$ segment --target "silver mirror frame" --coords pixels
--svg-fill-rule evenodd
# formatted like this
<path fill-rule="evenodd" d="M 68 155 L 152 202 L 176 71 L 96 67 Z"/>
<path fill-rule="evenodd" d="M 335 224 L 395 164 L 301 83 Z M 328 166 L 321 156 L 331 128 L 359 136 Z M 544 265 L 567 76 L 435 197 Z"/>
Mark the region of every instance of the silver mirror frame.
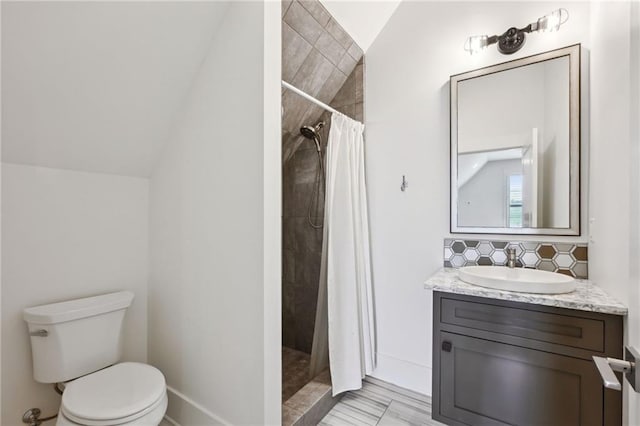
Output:
<path fill-rule="evenodd" d="M 581 201 L 580 188 L 580 179 L 581 137 L 580 133 L 581 85 L 581 45 L 577 44 L 566 47 L 506 62 L 451 76 L 450 83 L 450 232 L 468 234 L 495 234 L 577 236 L 581 235 L 580 212 Z M 570 95 L 569 136 L 570 152 L 569 159 L 570 163 L 569 228 L 512 228 L 490 227 L 473 227 L 457 226 L 458 208 L 457 162 L 458 133 L 457 126 L 458 82 L 465 80 L 512 69 L 565 56 L 569 56 L 569 68 L 570 74 L 569 85 Z"/>

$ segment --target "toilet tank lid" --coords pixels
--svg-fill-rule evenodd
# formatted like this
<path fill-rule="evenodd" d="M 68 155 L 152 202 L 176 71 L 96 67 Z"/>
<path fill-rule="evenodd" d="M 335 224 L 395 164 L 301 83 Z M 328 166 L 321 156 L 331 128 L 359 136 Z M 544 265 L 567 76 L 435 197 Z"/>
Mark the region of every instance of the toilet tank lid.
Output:
<path fill-rule="evenodd" d="M 55 324 L 115 311 L 129 307 L 134 297 L 134 293 L 127 291 L 118 292 L 85 298 L 38 306 L 24 309 L 23 314 L 23 318 L 27 323 L 36 324 Z"/>

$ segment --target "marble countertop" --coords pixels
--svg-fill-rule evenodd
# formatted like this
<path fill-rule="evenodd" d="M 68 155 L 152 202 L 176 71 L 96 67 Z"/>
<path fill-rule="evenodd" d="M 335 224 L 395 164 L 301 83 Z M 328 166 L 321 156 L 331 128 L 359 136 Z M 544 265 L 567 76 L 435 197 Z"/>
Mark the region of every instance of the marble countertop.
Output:
<path fill-rule="evenodd" d="M 429 290 L 488 298 L 571 309 L 617 315 L 627 315 L 627 307 L 610 296 L 602 289 L 588 280 L 576 279 L 577 289 L 571 293 L 561 294 L 540 294 L 513 292 L 487 288 L 467 283 L 459 279 L 457 268 L 443 268 L 426 281 L 424 287 Z"/>

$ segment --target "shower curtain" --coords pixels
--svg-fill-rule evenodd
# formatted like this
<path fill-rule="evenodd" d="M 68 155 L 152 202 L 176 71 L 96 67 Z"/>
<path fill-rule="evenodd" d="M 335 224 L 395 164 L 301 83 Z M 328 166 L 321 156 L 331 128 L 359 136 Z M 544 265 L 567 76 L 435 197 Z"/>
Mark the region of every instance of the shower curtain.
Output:
<path fill-rule="evenodd" d="M 364 125 L 341 114 L 333 113 L 326 157 L 326 172 L 324 231 L 321 273 L 311 366 L 313 376 L 326 366 L 327 342 L 329 362 L 334 396 L 342 392 L 361 388 L 363 377 L 375 368 L 375 343 L 368 218 L 365 181 L 363 132 Z"/>

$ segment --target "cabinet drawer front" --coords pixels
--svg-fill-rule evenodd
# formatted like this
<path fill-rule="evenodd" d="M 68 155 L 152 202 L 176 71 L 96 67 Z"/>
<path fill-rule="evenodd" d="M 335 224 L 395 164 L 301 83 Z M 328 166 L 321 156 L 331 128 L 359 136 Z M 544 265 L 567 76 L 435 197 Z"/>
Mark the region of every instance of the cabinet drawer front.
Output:
<path fill-rule="evenodd" d="M 446 349 L 441 351 L 440 390 L 439 407 L 435 407 L 437 420 L 452 420 L 455 424 L 478 425 L 498 425 L 599 426 L 603 424 L 603 391 L 597 372 L 592 363 L 580 359 L 444 332 L 440 336 L 440 345 L 446 344 Z"/>
<path fill-rule="evenodd" d="M 440 321 L 444 324 L 448 324 L 513 336 L 549 343 L 557 344 L 599 352 L 605 351 L 604 333 L 605 321 L 566 315 L 500 306 L 451 299 L 444 297 L 441 300 L 441 316 Z"/>

